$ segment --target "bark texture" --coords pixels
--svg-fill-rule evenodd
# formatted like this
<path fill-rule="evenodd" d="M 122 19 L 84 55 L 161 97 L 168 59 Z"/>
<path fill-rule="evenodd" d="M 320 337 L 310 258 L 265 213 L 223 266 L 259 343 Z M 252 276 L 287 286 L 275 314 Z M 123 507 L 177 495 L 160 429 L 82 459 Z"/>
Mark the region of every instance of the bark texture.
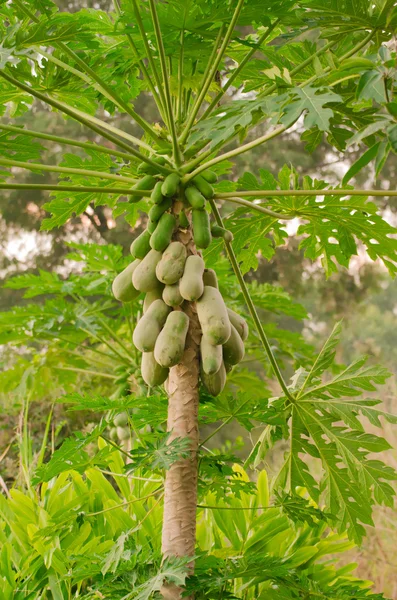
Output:
<path fill-rule="evenodd" d="M 165 482 L 164 509 L 162 537 L 162 551 L 164 557 L 178 557 L 193 556 L 195 551 L 196 535 L 197 487 L 197 459 L 199 439 L 198 422 L 199 390 L 199 346 L 201 333 L 195 305 L 190 303 L 182 308 L 189 317 L 190 324 L 186 342 L 185 350 L 181 363 L 171 369 L 167 385 L 167 390 L 169 398 L 167 430 L 171 432 L 171 440 L 178 437 L 191 439 L 191 457 L 174 463 L 167 472 Z M 180 600 L 182 590 L 175 585 L 167 584 L 161 589 L 164 600 Z M 192 242 L 190 232 L 178 232 L 178 240 L 184 242 L 189 254 L 197 253 Z"/>

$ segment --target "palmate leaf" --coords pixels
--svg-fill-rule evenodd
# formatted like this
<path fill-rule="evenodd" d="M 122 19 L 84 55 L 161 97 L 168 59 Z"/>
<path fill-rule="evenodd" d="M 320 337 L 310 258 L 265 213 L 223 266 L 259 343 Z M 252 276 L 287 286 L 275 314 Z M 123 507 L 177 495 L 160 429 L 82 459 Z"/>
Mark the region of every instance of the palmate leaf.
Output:
<path fill-rule="evenodd" d="M 328 131 L 330 122 L 333 115 L 333 110 L 325 105 L 341 102 L 342 100 L 341 96 L 329 90 L 323 91 L 308 85 L 304 87 L 295 87 L 289 94 L 291 100 L 284 106 L 284 113 L 280 120 L 285 125 L 290 126 L 299 118 L 302 113 L 305 113 L 304 122 L 305 126 L 309 129 L 315 126 L 322 131 Z"/>

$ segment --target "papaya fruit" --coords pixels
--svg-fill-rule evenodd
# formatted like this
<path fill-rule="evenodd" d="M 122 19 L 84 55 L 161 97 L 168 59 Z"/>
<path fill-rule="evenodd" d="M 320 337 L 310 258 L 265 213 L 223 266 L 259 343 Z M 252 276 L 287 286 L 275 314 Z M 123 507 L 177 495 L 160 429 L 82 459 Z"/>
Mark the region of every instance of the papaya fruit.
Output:
<path fill-rule="evenodd" d="M 159 252 L 163 252 L 171 242 L 172 237 L 176 224 L 176 220 L 175 216 L 169 213 L 164 213 L 161 217 L 155 230 L 150 239 L 150 244 L 153 249 Z"/>
<path fill-rule="evenodd" d="M 247 339 L 249 331 L 247 323 L 244 318 L 230 308 L 227 308 L 229 319 L 231 323 L 236 329 L 240 336 L 243 341 Z"/>
<path fill-rule="evenodd" d="M 148 219 L 147 224 L 147 232 L 148 230 L 150 234 L 154 233 L 155 230 L 157 226 L 157 222 L 156 221 L 152 221 L 149 217 Z"/>
<path fill-rule="evenodd" d="M 141 367 L 141 371 L 142 377 L 145 382 L 148 386 L 153 387 L 163 384 L 167 378 L 169 373 L 169 369 L 161 366 L 155 360 L 153 352 L 145 352 L 142 354 Z"/>
<path fill-rule="evenodd" d="M 157 265 L 156 270 L 156 275 L 159 281 L 165 284 L 170 285 L 176 283 L 183 275 L 187 254 L 185 246 L 181 242 L 175 241 L 176 242 L 171 242 L 165 250 L 160 261 Z"/>
<path fill-rule="evenodd" d="M 122 427 L 128 425 L 129 419 L 128 413 L 124 411 L 124 412 L 118 414 L 114 417 L 113 422 L 116 427 L 120 426 Z"/>
<path fill-rule="evenodd" d="M 117 442 L 118 438 L 117 432 L 117 428 L 116 427 L 112 427 L 110 430 L 109 435 L 110 440 L 114 441 L 112 442 Z"/>
<path fill-rule="evenodd" d="M 184 211 L 183 210 L 179 213 L 178 217 L 179 221 L 179 226 L 184 229 L 187 229 L 190 225 L 186 215 Z"/>
<path fill-rule="evenodd" d="M 230 365 L 235 365 L 239 363 L 243 359 L 245 352 L 244 342 L 242 340 L 236 328 L 231 324 L 231 334 L 229 338 L 223 345 L 223 357 L 224 361 Z"/>
<path fill-rule="evenodd" d="M 211 234 L 210 227 L 209 216 L 205 209 L 193 209 L 192 212 L 193 238 L 196 245 L 199 248 L 206 249 L 210 244 L 212 239 Z"/>
<path fill-rule="evenodd" d="M 150 174 L 152 175 L 157 173 L 156 167 L 143 161 L 138 165 L 137 169 L 138 173 L 145 173 Z M 150 157 L 152 161 L 159 165 L 165 165 L 166 161 L 164 157 Z"/>
<path fill-rule="evenodd" d="M 164 200 L 164 196 L 163 196 L 161 191 L 162 183 L 161 181 L 158 181 L 155 185 L 152 191 L 150 199 L 155 204 L 159 204 Z"/>
<path fill-rule="evenodd" d="M 161 252 L 152 249 L 138 265 L 133 272 L 132 279 L 133 286 L 138 290 L 144 292 L 148 292 L 158 287 L 158 282 L 155 271 L 156 267 L 162 256 Z"/>
<path fill-rule="evenodd" d="M 184 299 L 180 293 L 179 286 L 179 282 L 170 285 L 166 285 L 163 290 L 162 295 L 163 300 L 168 306 L 175 307 L 179 306 L 183 303 Z"/>
<path fill-rule="evenodd" d="M 211 228 L 211 233 L 214 238 L 223 238 L 226 242 L 230 242 L 229 243 L 233 241 L 234 237 L 232 232 L 224 228 L 217 225 L 212 225 Z"/>
<path fill-rule="evenodd" d="M 155 343 L 154 356 L 157 363 L 164 367 L 171 367 L 179 363 L 184 353 L 186 338 L 189 326 L 189 318 L 183 311 L 173 311 L 168 316 L 165 324 Z"/>
<path fill-rule="evenodd" d="M 133 342 L 136 348 L 142 352 L 152 352 L 154 349 L 156 341 L 171 309 L 160 299 L 153 302 L 139 321 L 133 332 Z"/>
<path fill-rule="evenodd" d="M 213 184 L 217 182 L 218 177 L 216 173 L 214 171 L 210 170 L 207 169 L 202 172 L 201 175 L 208 183 Z"/>
<path fill-rule="evenodd" d="M 214 194 L 214 190 L 210 183 L 200 175 L 196 175 L 198 176 L 194 177 L 193 182 L 196 187 L 206 199 L 210 199 L 213 198 Z"/>
<path fill-rule="evenodd" d="M 212 269 L 205 269 L 204 271 L 203 278 L 203 282 L 205 286 L 210 286 L 218 289 L 219 288 L 218 283 L 216 272 Z"/>
<path fill-rule="evenodd" d="M 112 290 L 114 297 L 118 300 L 122 302 L 130 302 L 134 300 L 140 293 L 137 289 L 133 284 L 132 279 L 134 272 L 141 262 L 140 260 L 136 260 L 126 267 L 122 272 L 117 275 L 113 282 L 112 286 Z"/>
<path fill-rule="evenodd" d="M 125 441 L 129 439 L 130 437 L 130 431 L 129 427 L 121 427 L 121 426 L 116 428 L 118 440 Z"/>
<path fill-rule="evenodd" d="M 200 192 L 195 186 L 190 186 L 185 189 L 185 196 L 189 203 L 192 208 L 199 209 L 204 209 L 206 200 Z"/>
<path fill-rule="evenodd" d="M 203 335 L 207 337 L 208 341 L 214 345 L 222 345 L 229 339 L 231 332 L 231 326 L 226 306 L 219 290 L 210 286 L 205 286 L 203 295 L 197 302 L 197 312 Z"/>
<path fill-rule="evenodd" d="M 170 198 L 166 198 L 159 204 L 157 204 L 153 205 L 149 211 L 148 216 L 150 220 L 154 222 L 158 222 L 161 217 L 172 205 L 172 199 Z"/>
<path fill-rule="evenodd" d="M 218 372 L 222 365 L 223 357 L 222 345 L 212 345 L 205 335 L 203 335 L 201 341 L 200 345 L 201 363 L 202 369 L 206 375 L 213 375 Z"/>
<path fill-rule="evenodd" d="M 222 363 L 220 368 L 217 373 L 210 375 L 206 374 L 201 368 L 201 379 L 204 386 L 210 395 L 215 397 L 219 395 L 223 390 L 225 386 L 226 382 L 226 370 L 224 364 Z"/>
<path fill-rule="evenodd" d="M 199 255 L 191 255 L 186 260 L 184 271 L 179 283 L 179 290 L 182 297 L 184 299 L 192 302 L 198 300 L 202 295 L 204 291 L 203 275 L 205 266 L 204 260 Z"/>
<path fill-rule="evenodd" d="M 152 190 L 157 180 L 151 175 L 146 175 L 135 184 L 132 188 L 132 189 L 145 191 Z"/>
<path fill-rule="evenodd" d="M 145 230 L 132 242 L 130 248 L 130 252 L 133 257 L 137 259 L 143 259 L 147 255 L 151 248 L 149 243 L 151 234 L 148 230 Z"/>
<path fill-rule="evenodd" d="M 172 173 L 166 177 L 162 185 L 161 191 L 163 195 L 171 199 L 177 192 L 180 181 L 180 176 L 176 173 Z"/>
<path fill-rule="evenodd" d="M 162 298 L 163 290 L 164 286 L 159 282 L 159 286 L 150 291 L 146 293 L 143 304 L 143 313 L 145 313 L 149 307 L 155 300 L 160 299 Z"/>

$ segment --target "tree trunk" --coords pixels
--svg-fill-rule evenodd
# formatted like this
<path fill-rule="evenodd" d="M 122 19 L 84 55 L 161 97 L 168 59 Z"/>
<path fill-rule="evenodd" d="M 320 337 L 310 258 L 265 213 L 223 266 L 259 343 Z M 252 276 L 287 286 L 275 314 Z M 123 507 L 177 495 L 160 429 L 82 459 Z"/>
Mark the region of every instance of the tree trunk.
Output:
<path fill-rule="evenodd" d="M 189 317 L 190 323 L 184 354 L 181 363 L 171 369 L 167 386 L 167 390 L 169 398 L 167 430 L 171 432 L 170 440 L 177 438 L 189 438 L 191 442 L 191 457 L 174 463 L 167 472 L 165 482 L 164 508 L 162 538 L 162 551 L 164 557 L 193 557 L 195 552 L 196 534 L 197 486 L 197 459 L 199 439 L 198 424 L 199 384 L 199 346 L 201 334 L 195 304 L 188 304 L 184 310 Z M 165 584 L 162 590 L 164 600 L 180 600 L 182 590 L 173 584 Z M 192 241 L 190 232 L 178 232 L 178 239 L 187 245 L 188 254 L 197 253 Z M 183 600 L 194 600 L 192 596 Z"/>

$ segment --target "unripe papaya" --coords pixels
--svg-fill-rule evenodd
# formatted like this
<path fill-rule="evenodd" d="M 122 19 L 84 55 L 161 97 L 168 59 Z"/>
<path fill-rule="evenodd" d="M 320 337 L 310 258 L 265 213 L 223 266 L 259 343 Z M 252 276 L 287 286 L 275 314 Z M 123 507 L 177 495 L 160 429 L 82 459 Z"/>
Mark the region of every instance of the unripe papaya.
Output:
<path fill-rule="evenodd" d="M 146 175 L 146 176 L 139 180 L 132 188 L 134 190 L 152 190 L 156 182 L 156 179 L 151 175 Z M 141 198 L 142 197 L 136 196 L 132 196 L 130 200 L 133 202 L 138 202 Z"/>
<path fill-rule="evenodd" d="M 163 291 L 163 287 L 164 287 L 159 281 L 158 283 L 158 287 L 157 287 L 150 291 L 146 293 L 143 304 L 143 313 L 145 313 L 149 307 L 155 300 L 163 298 L 162 297 Z"/>
<path fill-rule="evenodd" d="M 214 238 L 223 238 L 226 242 L 230 242 L 229 243 L 233 241 L 234 237 L 232 232 L 224 228 L 217 225 L 212 225 L 211 228 L 211 233 Z"/>
<path fill-rule="evenodd" d="M 160 219 L 156 228 L 150 239 L 150 244 L 153 249 L 160 252 L 163 252 L 171 242 L 172 236 L 176 225 L 176 221 L 175 216 L 169 213 L 164 213 Z"/>
<path fill-rule="evenodd" d="M 151 201 L 155 204 L 160 204 L 164 199 L 164 197 L 161 191 L 162 183 L 161 181 L 158 181 L 155 185 L 152 191 L 151 196 Z"/>
<path fill-rule="evenodd" d="M 138 173 L 147 173 L 152 175 L 157 173 L 158 172 L 155 166 L 151 165 L 146 162 L 142 162 L 138 165 L 137 169 Z M 152 161 L 159 165 L 165 165 L 166 161 L 164 157 L 157 157 L 153 158 L 151 157 Z"/>
<path fill-rule="evenodd" d="M 224 343 L 223 348 L 223 357 L 225 362 L 231 365 L 235 365 L 239 363 L 243 359 L 245 352 L 244 342 L 242 340 L 236 328 L 231 324 L 231 334 L 228 340 Z"/>
<path fill-rule="evenodd" d="M 216 173 L 214 171 L 210 170 L 206 170 L 202 172 L 201 175 L 208 183 L 213 184 L 217 182 L 218 177 Z"/>
<path fill-rule="evenodd" d="M 132 281 L 133 285 L 136 289 L 144 292 L 148 292 L 158 287 L 158 281 L 156 275 L 156 267 L 162 256 L 161 252 L 152 249 L 139 264 L 135 269 L 132 276 Z"/>
<path fill-rule="evenodd" d="M 201 372 L 201 378 L 202 382 L 208 393 L 215 397 L 219 395 L 223 390 L 225 386 L 226 382 L 226 372 L 224 364 L 222 363 L 220 368 L 216 374 L 210 375 L 206 374 L 202 369 Z"/>
<path fill-rule="evenodd" d="M 199 248 L 206 249 L 210 244 L 212 239 L 211 235 L 209 218 L 208 214 L 205 210 L 197 209 L 193 209 L 192 212 L 193 238 L 196 245 Z"/>
<path fill-rule="evenodd" d="M 172 173 L 166 177 L 162 185 L 161 191 L 164 196 L 171 198 L 177 193 L 178 188 L 180 181 L 180 176 L 176 173 Z"/>
<path fill-rule="evenodd" d="M 122 302 L 130 302 L 134 300 L 140 293 L 134 285 L 133 286 L 132 278 L 135 271 L 141 262 L 140 260 L 135 260 L 125 269 L 120 273 L 116 277 L 113 282 L 112 287 L 113 294 L 116 299 Z"/>
<path fill-rule="evenodd" d="M 205 269 L 204 271 L 203 278 L 203 282 L 205 286 L 210 286 L 218 289 L 218 282 L 216 272 L 212 269 Z"/>
<path fill-rule="evenodd" d="M 206 375 L 213 375 L 218 372 L 222 365 L 223 358 L 222 345 L 214 345 L 207 339 L 206 335 L 203 335 L 200 343 L 201 363 L 202 369 Z"/>
<path fill-rule="evenodd" d="M 213 187 L 200 175 L 196 175 L 198 176 L 194 177 L 193 182 L 196 187 L 206 199 L 210 199 L 214 197 L 214 191 Z"/>
<path fill-rule="evenodd" d="M 157 226 L 157 221 L 153 221 L 149 218 L 148 217 L 147 226 L 147 230 L 150 234 L 154 233 L 155 230 Z"/>
<path fill-rule="evenodd" d="M 151 234 L 146 229 L 132 242 L 130 247 L 130 251 L 133 257 L 137 259 L 143 259 L 147 255 L 151 248 L 149 243 Z"/>
<path fill-rule="evenodd" d="M 210 286 L 205 286 L 203 295 L 197 302 L 197 312 L 203 335 L 206 335 L 208 341 L 214 345 L 224 344 L 229 338 L 231 333 L 231 326 L 226 306 L 219 290 Z"/>
<path fill-rule="evenodd" d="M 230 308 L 227 308 L 228 315 L 231 323 L 236 329 L 240 336 L 243 341 L 247 339 L 249 331 L 247 323 L 244 318 Z"/>
<path fill-rule="evenodd" d="M 150 208 L 148 215 L 149 219 L 154 222 L 158 222 L 161 217 L 165 211 L 166 212 L 172 205 L 172 199 L 170 198 L 165 198 L 160 204 L 156 204 Z"/>
<path fill-rule="evenodd" d="M 111 441 L 116 442 L 118 440 L 117 429 L 116 427 L 112 427 L 110 430 L 109 435 L 110 440 L 113 440 Z"/>
<path fill-rule="evenodd" d="M 163 367 L 171 367 L 179 363 L 182 358 L 184 352 L 187 332 L 189 327 L 189 318 L 183 311 L 173 311 L 168 316 L 165 325 L 157 339 L 154 350 L 154 356 L 156 361 Z"/>
<path fill-rule="evenodd" d="M 128 413 L 124 411 L 125 412 L 120 413 L 115 416 L 113 421 L 115 426 L 118 427 L 118 426 L 122 427 L 127 425 L 129 420 L 129 418 Z"/>
<path fill-rule="evenodd" d="M 116 432 L 117 430 L 117 436 L 119 440 L 124 441 L 128 440 L 130 437 L 130 431 L 129 427 L 117 427 Z"/>
<path fill-rule="evenodd" d="M 184 300 L 180 293 L 179 286 L 179 282 L 170 285 L 166 285 L 163 290 L 162 295 L 163 300 L 168 306 L 175 307 L 180 306 Z"/>
<path fill-rule="evenodd" d="M 199 255 L 192 255 L 187 258 L 182 278 L 180 279 L 179 286 L 179 291 L 183 299 L 190 301 L 196 301 L 201 297 L 204 291 L 203 275 L 205 266 L 204 260 Z"/>
<path fill-rule="evenodd" d="M 183 210 L 179 213 L 178 217 L 179 221 L 179 225 L 181 228 L 186 229 L 190 226 L 189 222 L 184 211 Z"/>
<path fill-rule="evenodd" d="M 133 333 L 133 342 L 136 348 L 142 352 L 152 352 L 155 346 L 156 341 L 171 309 L 160 299 L 153 302 L 149 307 L 138 323 Z"/>
<path fill-rule="evenodd" d="M 155 360 L 153 352 L 145 352 L 142 354 L 141 367 L 141 371 L 142 377 L 145 382 L 148 386 L 153 387 L 160 385 L 167 379 L 169 373 L 169 369 L 161 366 Z"/>
<path fill-rule="evenodd" d="M 156 270 L 156 275 L 159 281 L 168 285 L 176 283 L 183 275 L 187 254 L 185 246 L 181 242 L 175 241 L 176 242 L 171 242 L 165 250 L 160 261 L 157 265 Z"/>
<path fill-rule="evenodd" d="M 206 200 L 200 192 L 195 186 L 188 186 L 185 191 L 185 196 L 192 208 L 199 209 L 204 209 Z"/>

